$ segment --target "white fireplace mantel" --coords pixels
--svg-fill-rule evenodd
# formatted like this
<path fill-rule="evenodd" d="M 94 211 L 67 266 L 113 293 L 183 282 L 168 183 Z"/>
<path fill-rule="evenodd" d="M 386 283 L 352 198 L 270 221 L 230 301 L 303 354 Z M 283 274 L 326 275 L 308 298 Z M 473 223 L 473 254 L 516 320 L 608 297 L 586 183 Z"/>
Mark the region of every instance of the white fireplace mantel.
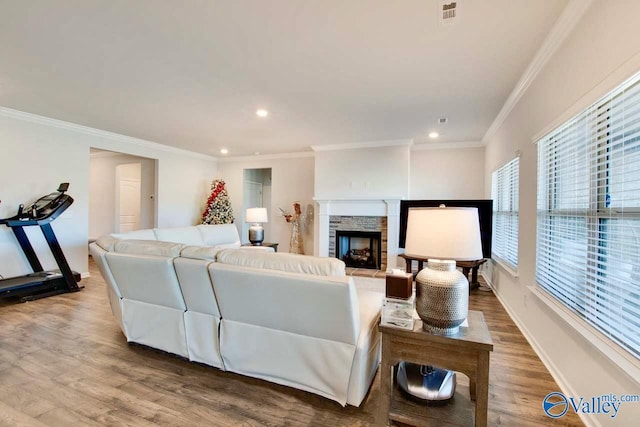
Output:
<path fill-rule="evenodd" d="M 380 216 L 387 217 L 387 271 L 397 266 L 400 207 L 401 196 L 391 197 L 361 198 L 339 199 L 330 199 L 313 198 L 318 205 L 317 215 L 318 223 L 315 239 L 316 244 L 315 251 L 317 256 L 329 256 L 329 216 Z"/>

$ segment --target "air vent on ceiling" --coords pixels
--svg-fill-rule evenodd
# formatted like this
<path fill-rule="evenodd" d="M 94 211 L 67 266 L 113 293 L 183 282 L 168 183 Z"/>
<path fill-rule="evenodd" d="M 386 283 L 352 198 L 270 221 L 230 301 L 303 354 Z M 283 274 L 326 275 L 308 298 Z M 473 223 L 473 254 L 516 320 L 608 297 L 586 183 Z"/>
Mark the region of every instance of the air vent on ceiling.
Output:
<path fill-rule="evenodd" d="M 446 1 L 441 0 L 439 3 L 439 22 L 440 26 L 449 26 L 453 25 L 458 22 L 459 14 L 459 1 Z"/>
<path fill-rule="evenodd" d="M 439 119 L 438 117 L 438 124 L 446 124 L 448 122 L 448 118 L 444 117 L 440 117 Z"/>

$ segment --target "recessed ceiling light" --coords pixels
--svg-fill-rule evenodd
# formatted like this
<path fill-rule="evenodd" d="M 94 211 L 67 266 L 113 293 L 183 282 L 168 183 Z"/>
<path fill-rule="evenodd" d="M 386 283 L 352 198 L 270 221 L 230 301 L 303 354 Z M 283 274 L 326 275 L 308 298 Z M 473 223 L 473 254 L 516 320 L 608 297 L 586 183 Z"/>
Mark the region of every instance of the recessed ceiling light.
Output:
<path fill-rule="evenodd" d="M 254 154 L 255 155 L 260 155 L 260 152 L 259 151 L 255 151 Z"/>
<path fill-rule="evenodd" d="M 226 154 L 228 153 L 228 149 L 226 148 L 222 148 L 220 151 L 221 154 Z"/>
<path fill-rule="evenodd" d="M 434 131 L 435 132 L 430 132 L 428 136 L 430 137 L 428 138 L 434 139 L 439 137 L 439 133 Z"/>
<path fill-rule="evenodd" d="M 256 111 L 256 115 L 259 117 L 263 118 L 268 116 L 268 111 L 264 109 L 259 109 Z"/>

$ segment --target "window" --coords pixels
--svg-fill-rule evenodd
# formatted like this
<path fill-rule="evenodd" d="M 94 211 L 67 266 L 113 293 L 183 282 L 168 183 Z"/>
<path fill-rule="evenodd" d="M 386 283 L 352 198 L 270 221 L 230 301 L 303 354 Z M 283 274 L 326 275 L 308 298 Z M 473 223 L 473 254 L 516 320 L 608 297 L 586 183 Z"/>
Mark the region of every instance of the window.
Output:
<path fill-rule="evenodd" d="M 575 117 L 538 141 L 537 249 L 536 278 L 539 285 L 553 297 L 634 356 L 640 359 L 640 73 Z"/>
<path fill-rule="evenodd" d="M 493 224 L 492 249 L 492 256 L 503 262 L 513 269 L 517 271 L 518 261 L 518 227 L 519 217 L 518 213 L 519 185 L 519 158 L 516 158 L 492 173 Z"/>

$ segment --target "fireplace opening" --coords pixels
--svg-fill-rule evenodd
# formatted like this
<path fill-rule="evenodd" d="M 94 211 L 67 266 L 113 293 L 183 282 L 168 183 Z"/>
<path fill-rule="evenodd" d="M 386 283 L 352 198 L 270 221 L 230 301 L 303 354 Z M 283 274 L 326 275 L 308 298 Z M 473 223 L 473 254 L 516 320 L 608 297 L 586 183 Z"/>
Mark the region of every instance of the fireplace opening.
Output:
<path fill-rule="evenodd" d="M 347 267 L 377 269 L 381 269 L 381 232 L 357 231 L 348 231 L 336 230 L 336 239 L 335 241 L 336 249 L 335 253 L 337 258 L 343 260 Z"/>

